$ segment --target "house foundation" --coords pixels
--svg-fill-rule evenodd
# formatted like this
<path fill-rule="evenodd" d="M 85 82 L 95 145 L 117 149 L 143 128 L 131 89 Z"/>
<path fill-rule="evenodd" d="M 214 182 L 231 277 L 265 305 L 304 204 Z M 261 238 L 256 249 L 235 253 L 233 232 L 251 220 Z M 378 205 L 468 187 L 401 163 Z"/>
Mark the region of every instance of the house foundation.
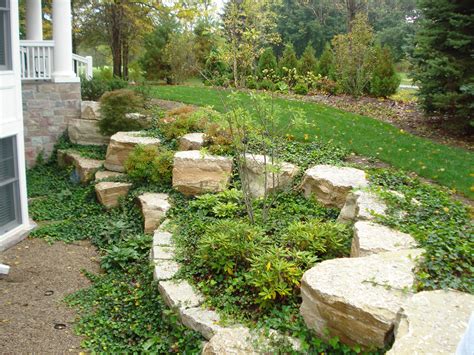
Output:
<path fill-rule="evenodd" d="M 28 167 L 33 167 L 39 154 L 43 155 L 46 160 L 50 157 L 54 147 L 60 136 L 66 131 L 71 120 L 80 118 L 81 112 L 81 91 L 79 82 L 69 83 L 57 83 L 49 81 L 34 81 L 34 82 L 22 81 L 22 88 L 25 149 L 25 158 Z"/>

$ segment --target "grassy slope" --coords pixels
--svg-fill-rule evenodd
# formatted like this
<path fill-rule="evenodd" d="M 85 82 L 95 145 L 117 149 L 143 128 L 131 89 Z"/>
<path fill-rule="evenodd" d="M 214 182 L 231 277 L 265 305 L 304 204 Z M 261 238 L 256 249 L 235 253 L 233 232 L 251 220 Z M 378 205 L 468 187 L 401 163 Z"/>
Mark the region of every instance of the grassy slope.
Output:
<path fill-rule="evenodd" d="M 275 103 L 283 109 L 282 119 L 285 119 L 285 110 L 297 108 L 303 110 L 307 118 L 316 125 L 304 132 L 300 130 L 291 133 L 300 138 L 305 132 L 312 138 L 320 138 L 326 141 L 332 141 L 358 154 L 374 157 L 389 163 L 395 167 L 415 172 L 421 176 L 437 181 L 441 184 L 457 190 L 469 197 L 474 198 L 473 182 L 474 155 L 465 150 L 436 143 L 404 132 L 390 125 L 365 116 L 350 113 L 326 106 L 313 103 L 308 103 L 283 99 L 276 99 Z M 181 86 L 160 86 L 153 89 L 154 95 L 159 98 L 179 101 L 192 104 L 213 106 L 216 110 L 223 111 L 226 93 L 220 90 L 203 87 Z M 244 102 L 249 100 L 248 95 L 241 93 Z"/>

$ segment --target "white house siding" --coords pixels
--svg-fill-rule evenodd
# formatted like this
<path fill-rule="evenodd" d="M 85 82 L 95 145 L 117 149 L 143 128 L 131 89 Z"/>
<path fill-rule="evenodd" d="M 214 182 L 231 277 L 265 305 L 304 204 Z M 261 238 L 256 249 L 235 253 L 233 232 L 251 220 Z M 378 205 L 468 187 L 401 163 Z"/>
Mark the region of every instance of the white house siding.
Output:
<path fill-rule="evenodd" d="M 28 212 L 26 186 L 25 161 L 22 104 L 20 72 L 19 43 L 18 0 L 9 0 L 10 14 L 10 34 L 9 38 L 11 63 L 9 67 L 0 69 L 0 139 L 8 137 L 15 137 L 16 159 L 16 166 L 18 181 L 18 189 L 16 199 L 18 203 L 18 217 L 17 222 L 7 228 L 0 228 L 0 251 L 6 249 L 20 240 L 25 236 L 32 226 L 29 221 Z M 2 192 L 3 196 L 0 196 L 0 203 L 2 200 L 4 205 L 7 198 L 5 192 Z"/>

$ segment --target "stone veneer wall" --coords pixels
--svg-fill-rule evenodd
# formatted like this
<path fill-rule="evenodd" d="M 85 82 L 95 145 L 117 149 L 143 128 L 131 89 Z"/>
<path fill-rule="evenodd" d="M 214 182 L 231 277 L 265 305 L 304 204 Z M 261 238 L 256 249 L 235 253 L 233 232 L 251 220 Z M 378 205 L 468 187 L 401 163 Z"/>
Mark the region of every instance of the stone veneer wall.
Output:
<path fill-rule="evenodd" d="M 55 83 L 48 81 L 39 81 L 35 82 L 22 82 L 23 114 L 24 115 L 25 157 L 28 167 L 32 167 L 34 164 L 38 155 L 43 151 L 45 158 L 49 158 L 54 146 L 58 139 L 67 129 L 70 119 L 80 118 L 81 96 L 80 83 Z"/>

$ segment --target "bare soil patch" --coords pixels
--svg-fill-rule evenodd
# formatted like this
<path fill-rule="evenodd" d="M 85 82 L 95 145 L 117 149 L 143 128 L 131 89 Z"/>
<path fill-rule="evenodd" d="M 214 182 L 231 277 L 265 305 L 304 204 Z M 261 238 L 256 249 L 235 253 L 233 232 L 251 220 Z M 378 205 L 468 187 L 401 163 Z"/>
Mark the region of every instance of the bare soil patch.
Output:
<path fill-rule="evenodd" d="M 51 245 L 43 240 L 29 238 L 6 251 L 0 253 L 0 261 L 11 266 L 9 275 L 0 277 L 0 345 L 1 353 L 39 353 L 43 354 L 77 352 L 81 351 L 80 343 L 82 339 L 74 334 L 73 325 L 76 313 L 63 302 L 65 296 L 90 285 L 88 280 L 80 271 L 85 270 L 96 273 L 100 271 L 98 252 L 87 240 L 68 244 L 59 241 Z"/>

